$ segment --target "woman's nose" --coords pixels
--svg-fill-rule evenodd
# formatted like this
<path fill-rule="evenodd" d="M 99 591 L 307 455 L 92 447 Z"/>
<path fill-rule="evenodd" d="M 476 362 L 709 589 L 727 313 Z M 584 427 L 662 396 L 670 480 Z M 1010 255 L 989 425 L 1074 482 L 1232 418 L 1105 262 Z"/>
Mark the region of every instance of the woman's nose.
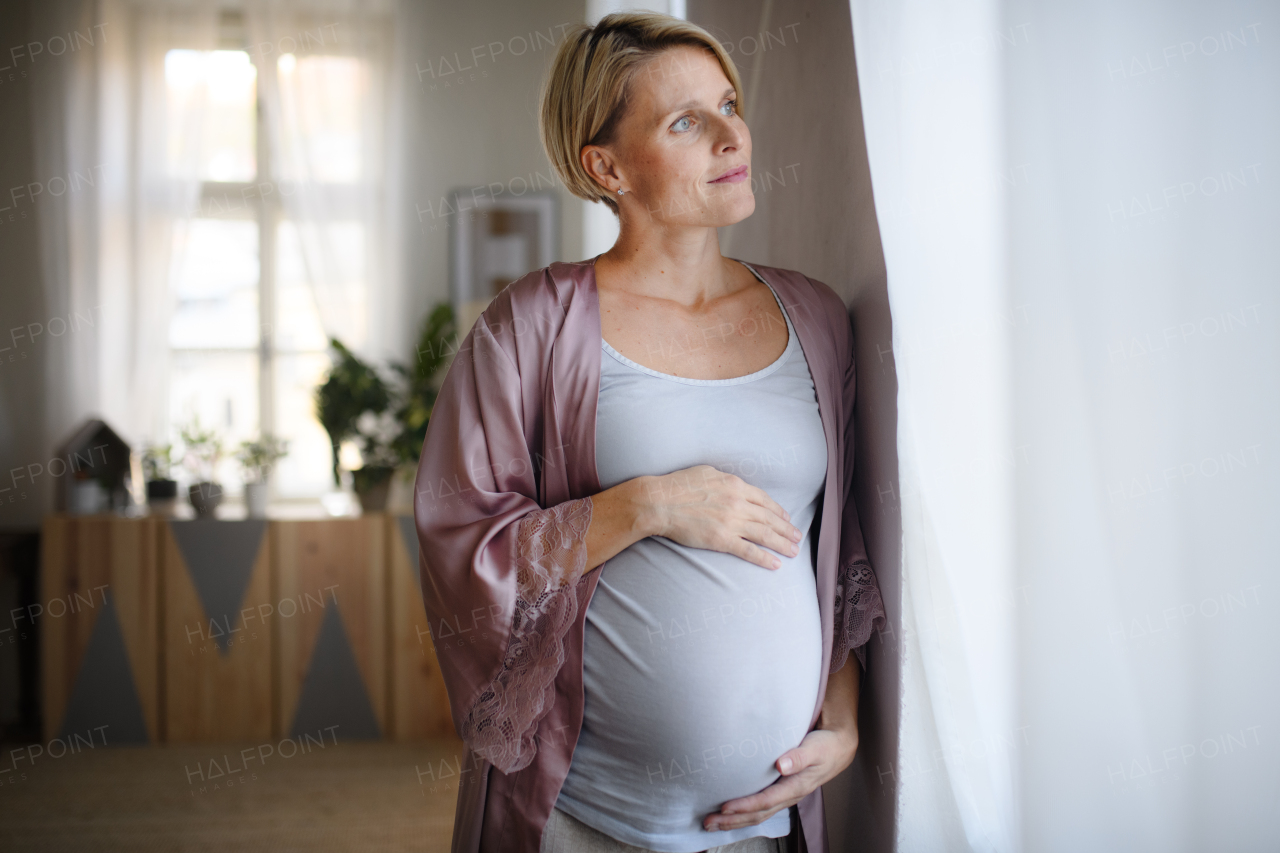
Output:
<path fill-rule="evenodd" d="M 721 116 L 719 122 L 719 129 L 716 136 L 716 153 L 721 153 L 739 149 L 743 146 L 745 139 L 743 131 L 731 118 Z"/>

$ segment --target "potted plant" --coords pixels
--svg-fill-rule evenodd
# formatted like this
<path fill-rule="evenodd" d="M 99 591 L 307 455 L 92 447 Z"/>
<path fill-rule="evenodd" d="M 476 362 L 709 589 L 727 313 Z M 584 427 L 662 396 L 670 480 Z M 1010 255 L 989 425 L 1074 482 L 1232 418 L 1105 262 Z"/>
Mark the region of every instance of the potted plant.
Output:
<path fill-rule="evenodd" d="M 336 339 L 330 341 L 335 363 L 324 384 L 317 388 L 315 400 L 319 420 L 331 437 L 334 483 L 340 484 L 339 447 L 351 439 L 360 451 L 361 467 L 352 469 L 352 483 L 365 512 L 384 511 L 393 477 L 401 466 L 416 466 L 423 445 L 430 413 L 438 393 L 437 374 L 456 347 L 452 307 L 447 302 L 437 304 L 423 323 L 417 347 L 417 362 L 411 367 L 392 363 L 398 382 L 388 384 L 374 367 L 362 361 Z"/>
<path fill-rule="evenodd" d="M 271 470 L 277 461 L 287 455 L 289 442 L 264 433 L 257 441 L 246 441 L 241 444 L 236 456 L 245 474 L 245 501 L 248 518 L 266 518 L 268 482 Z"/>
<path fill-rule="evenodd" d="M 362 446 L 362 465 L 370 467 L 368 471 L 361 469 L 353 470 L 353 486 L 364 502 L 364 494 L 382 484 L 385 455 L 381 449 L 381 429 L 376 425 L 371 427 L 368 435 L 361 435 L 357 422 L 368 413 L 378 420 L 391 406 L 393 398 L 392 389 L 373 367 L 360 359 L 337 339 L 330 339 L 334 363 L 325 382 L 317 388 L 315 398 L 318 419 L 330 437 L 332 452 L 332 468 L 335 485 L 341 485 L 339 455 L 340 446 L 349 439 L 358 439 Z"/>
<path fill-rule="evenodd" d="M 330 345 L 334 355 L 334 363 L 325 382 L 317 388 L 315 399 L 318 419 L 330 437 L 332 449 L 332 466 L 335 485 L 340 484 L 339 467 L 339 447 L 345 440 L 355 437 L 357 420 L 367 411 L 381 413 L 390 406 L 392 398 L 391 389 L 374 368 L 361 360 L 337 339 L 330 339 Z"/>
<path fill-rule="evenodd" d="M 159 515 L 173 516 L 177 505 L 177 481 L 170 478 L 172 463 L 172 444 L 149 445 L 144 451 L 142 457 L 142 465 L 146 482 L 146 496 L 149 510 Z"/>
<path fill-rule="evenodd" d="M 183 464 L 196 480 L 188 489 L 189 498 L 198 518 L 213 518 L 216 507 L 223 501 L 222 486 L 215 481 L 217 466 L 223 455 L 222 442 L 215 429 L 203 429 L 200 425 L 198 418 L 193 418 L 191 422 L 181 428 L 180 433 L 184 447 Z"/>

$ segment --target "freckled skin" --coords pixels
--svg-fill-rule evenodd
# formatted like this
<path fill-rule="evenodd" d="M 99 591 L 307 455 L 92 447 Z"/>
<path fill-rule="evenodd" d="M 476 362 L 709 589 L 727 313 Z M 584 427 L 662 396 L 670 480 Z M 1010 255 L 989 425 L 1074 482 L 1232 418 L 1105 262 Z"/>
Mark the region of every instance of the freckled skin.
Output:
<path fill-rule="evenodd" d="M 583 165 L 619 203 L 620 235 L 616 245 L 595 262 L 604 340 L 631 360 L 661 372 L 689 378 L 722 379 L 745 375 L 767 367 L 781 355 L 787 344 L 786 324 L 771 291 L 739 263 L 720 256 L 717 228 L 744 220 L 756 207 L 750 181 L 716 182 L 717 177 L 750 163 L 751 141 L 748 127 L 735 110 L 736 93 L 716 60 L 707 52 L 683 45 L 663 52 L 633 77 L 626 108 L 614 139 L 606 146 L 584 146 Z"/>

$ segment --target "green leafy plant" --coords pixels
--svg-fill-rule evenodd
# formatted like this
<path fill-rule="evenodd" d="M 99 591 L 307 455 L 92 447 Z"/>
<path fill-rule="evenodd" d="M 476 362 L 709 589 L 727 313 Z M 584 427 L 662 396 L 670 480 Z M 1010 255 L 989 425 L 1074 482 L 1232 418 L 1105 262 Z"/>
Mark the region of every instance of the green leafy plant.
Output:
<path fill-rule="evenodd" d="M 316 389 L 315 400 L 317 416 L 330 438 L 332 453 L 332 471 L 335 484 L 340 483 L 339 470 L 339 449 L 342 442 L 357 435 L 357 421 L 364 412 L 382 413 L 392 405 L 392 390 L 373 367 L 360 359 L 336 338 L 330 338 L 330 346 L 334 355 L 334 363 L 325 382 Z"/>
<path fill-rule="evenodd" d="M 163 445 L 150 445 L 144 449 L 141 461 L 145 479 L 149 481 L 170 480 L 170 472 L 173 464 L 171 443 Z"/>
<path fill-rule="evenodd" d="M 180 428 L 179 433 L 183 443 L 183 465 L 193 476 L 197 482 L 213 482 L 216 475 L 217 465 L 224 453 L 223 443 L 215 428 L 203 429 L 197 415 L 186 424 Z"/>
<path fill-rule="evenodd" d="M 236 454 L 236 459 L 241 465 L 249 482 L 266 483 L 272 468 L 277 461 L 288 454 L 288 441 L 277 438 L 269 434 L 264 434 L 256 441 L 248 441 L 242 442 Z"/>
<path fill-rule="evenodd" d="M 404 389 L 396 410 L 396 416 L 401 428 L 392 444 L 402 464 L 416 465 L 422 449 L 431 412 L 438 394 L 436 376 L 451 353 L 456 351 L 455 326 L 453 312 L 450 303 L 442 302 L 437 304 L 424 320 L 416 348 L 416 362 L 411 366 L 395 365 L 395 369 L 402 377 Z"/>
<path fill-rule="evenodd" d="M 355 490 L 362 493 L 386 481 L 400 465 L 417 464 L 426 433 L 428 421 L 438 393 L 436 381 L 440 369 L 456 349 L 454 318 L 450 304 L 438 303 L 423 321 L 416 348 L 416 362 L 411 365 L 391 363 L 395 381 L 384 380 L 375 367 L 362 360 L 336 339 L 329 340 L 335 362 L 325 382 L 317 388 L 315 397 L 318 419 L 331 437 L 334 484 L 339 482 L 339 448 L 344 441 L 355 440 L 361 450 L 362 468 L 353 472 Z"/>

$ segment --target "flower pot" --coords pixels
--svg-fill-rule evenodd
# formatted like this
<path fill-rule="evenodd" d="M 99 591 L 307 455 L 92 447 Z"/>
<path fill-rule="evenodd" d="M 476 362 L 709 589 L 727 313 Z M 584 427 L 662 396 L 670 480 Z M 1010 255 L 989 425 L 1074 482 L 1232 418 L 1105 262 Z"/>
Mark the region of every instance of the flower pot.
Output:
<path fill-rule="evenodd" d="M 84 480 L 75 482 L 72 490 L 69 511 L 71 515 L 91 515 L 105 512 L 109 505 L 109 495 L 99 482 L 95 480 Z"/>
<path fill-rule="evenodd" d="M 358 494 L 363 513 L 372 513 L 385 511 L 387 505 L 390 488 L 390 480 L 388 479 Z"/>
<path fill-rule="evenodd" d="M 223 497 L 222 487 L 218 484 L 209 482 L 200 482 L 189 487 L 189 499 L 199 519 L 213 519 L 217 506 L 221 504 Z"/>
<path fill-rule="evenodd" d="M 391 479 L 397 469 L 389 466 L 367 466 L 352 471 L 354 488 L 359 498 L 363 513 L 381 512 L 385 511 L 390 490 Z"/>
<path fill-rule="evenodd" d="M 147 503 L 150 512 L 160 516 L 171 517 L 175 514 L 177 507 L 177 481 L 169 479 L 159 479 L 146 482 Z"/>
<path fill-rule="evenodd" d="M 268 486 L 267 482 L 248 483 L 245 487 L 244 498 L 248 517 L 256 519 L 266 518 L 267 512 Z"/>

